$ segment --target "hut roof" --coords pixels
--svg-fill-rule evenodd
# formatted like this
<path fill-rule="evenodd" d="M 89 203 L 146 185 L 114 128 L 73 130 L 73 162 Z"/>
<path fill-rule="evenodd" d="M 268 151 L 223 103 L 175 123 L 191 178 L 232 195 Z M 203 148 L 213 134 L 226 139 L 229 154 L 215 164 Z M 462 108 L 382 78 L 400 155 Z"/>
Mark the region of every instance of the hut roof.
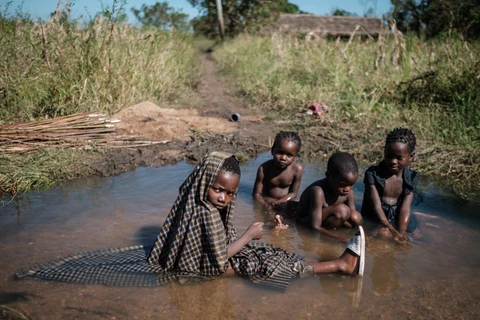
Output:
<path fill-rule="evenodd" d="M 282 14 L 272 26 L 275 31 L 288 32 L 313 32 L 320 35 L 349 35 L 356 29 L 357 25 L 361 27 L 357 30 L 357 34 L 378 34 L 382 32 L 382 20 L 378 18 L 366 18 L 350 16 L 319 16 L 308 14 Z"/>

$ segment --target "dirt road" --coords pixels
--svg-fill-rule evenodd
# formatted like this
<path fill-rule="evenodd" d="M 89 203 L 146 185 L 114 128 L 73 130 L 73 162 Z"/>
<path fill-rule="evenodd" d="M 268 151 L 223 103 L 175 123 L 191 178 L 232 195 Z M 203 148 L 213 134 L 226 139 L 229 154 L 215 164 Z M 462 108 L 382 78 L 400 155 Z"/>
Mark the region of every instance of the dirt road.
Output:
<path fill-rule="evenodd" d="M 89 164 L 95 173 L 106 176 L 113 175 L 132 170 L 139 166 L 157 166 L 174 163 L 183 160 L 199 160 L 208 152 L 216 150 L 230 152 L 246 157 L 251 157 L 269 149 L 269 140 L 274 138 L 273 124 L 263 119 L 262 115 L 251 109 L 243 102 L 229 94 L 227 86 L 217 77 L 215 63 L 211 54 L 205 54 L 203 61 L 203 74 L 202 81 L 199 87 L 198 96 L 200 103 L 197 108 L 177 108 L 161 107 L 148 101 L 123 109 L 111 118 L 121 120 L 117 127 L 118 135 L 133 136 L 146 140 L 161 141 L 162 143 L 146 147 L 141 147 L 134 149 L 121 148 L 107 151 L 102 161 L 96 160 Z M 232 121 L 231 116 L 236 113 L 240 115 L 240 121 Z"/>

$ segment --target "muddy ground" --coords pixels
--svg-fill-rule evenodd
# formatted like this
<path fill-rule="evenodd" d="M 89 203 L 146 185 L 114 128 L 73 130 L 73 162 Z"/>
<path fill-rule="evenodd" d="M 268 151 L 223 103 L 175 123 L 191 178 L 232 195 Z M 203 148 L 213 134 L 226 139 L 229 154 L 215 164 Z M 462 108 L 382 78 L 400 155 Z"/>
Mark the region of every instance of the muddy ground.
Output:
<path fill-rule="evenodd" d="M 197 108 L 177 108 L 161 107 L 148 101 L 126 108 L 115 114 L 110 118 L 121 120 L 116 124 L 117 135 L 134 137 L 141 140 L 157 143 L 150 146 L 134 148 L 119 148 L 108 150 L 101 161 L 95 159 L 88 164 L 95 173 L 105 176 L 114 175 L 133 170 L 139 166 L 159 166 L 174 163 L 183 160 L 198 161 L 207 153 L 214 150 L 229 152 L 248 158 L 269 150 L 269 146 L 276 133 L 272 122 L 266 121 L 258 111 L 248 108 L 247 104 L 229 94 L 228 89 L 224 82 L 217 78 L 215 63 L 211 55 L 205 55 L 202 81 L 199 87 L 198 96 L 200 103 Z M 232 114 L 240 114 L 240 121 L 232 121 Z"/>

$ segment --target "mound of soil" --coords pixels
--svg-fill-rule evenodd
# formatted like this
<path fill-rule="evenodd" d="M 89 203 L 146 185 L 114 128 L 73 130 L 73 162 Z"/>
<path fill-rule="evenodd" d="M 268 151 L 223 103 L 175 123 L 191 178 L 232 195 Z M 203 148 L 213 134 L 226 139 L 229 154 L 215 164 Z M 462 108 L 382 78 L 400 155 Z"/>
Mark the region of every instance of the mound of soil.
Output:
<path fill-rule="evenodd" d="M 117 119 L 121 121 L 116 124 L 117 134 L 127 136 L 133 136 L 142 138 L 146 140 L 180 140 L 185 141 L 190 139 L 190 133 L 193 131 L 208 131 L 214 133 L 230 133 L 238 130 L 238 125 L 234 122 L 228 121 L 228 119 L 203 116 L 199 115 L 199 111 L 195 109 L 183 109 L 163 108 L 147 101 L 124 109 L 113 115 L 111 119 Z"/>

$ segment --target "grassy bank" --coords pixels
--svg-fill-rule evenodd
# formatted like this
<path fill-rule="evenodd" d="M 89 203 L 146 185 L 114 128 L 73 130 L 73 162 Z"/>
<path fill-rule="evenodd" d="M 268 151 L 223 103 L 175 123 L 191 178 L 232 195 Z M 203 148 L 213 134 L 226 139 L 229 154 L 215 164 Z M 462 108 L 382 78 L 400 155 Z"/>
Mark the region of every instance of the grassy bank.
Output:
<path fill-rule="evenodd" d="M 279 129 L 291 129 L 300 131 L 311 147 L 303 149 L 306 157 L 322 156 L 336 150 L 351 151 L 358 158 L 369 163 L 378 162 L 382 156 L 384 140 L 390 129 L 401 126 L 411 128 L 416 134 L 418 143 L 416 160 L 413 166 L 425 176 L 440 178 L 441 185 L 449 187 L 463 197 L 480 192 L 478 182 L 480 178 L 480 88 L 477 84 L 480 78 L 479 43 L 467 43 L 458 38 L 450 37 L 428 42 L 394 33 L 377 39 L 360 39 L 354 38 L 342 40 L 313 39 L 303 39 L 293 36 L 279 36 L 261 37 L 241 36 L 217 49 L 216 57 L 223 73 L 233 80 L 237 94 L 249 99 L 254 106 L 262 109 L 265 115 L 279 124 Z M 319 119 L 299 118 L 294 115 L 313 102 L 323 102 L 329 106 L 329 114 Z"/>
<path fill-rule="evenodd" d="M 2 66 L 2 73 L 0 77 L 0 106 L 0 119 L 4 122 L 49 118 L 80 112 L 90 111 L 112 113 L 124 107 L 149 99 L 156 103 L 172 103 L 176 100 L 186 101 L 199 82 L 198 62 L 196 52 L 188 35 L 152 30 L 143 30 L 118 22 L 113 18 L 98 17 L 87 23 L 81 23 L 77 21 L 64 20 L 62 14 L 57 14 L 46 22 L 34 22 L 17 17 L 0 16 L 0 62 Z"/>
<path fill-rule="evenodd" d="M 121 10 L 115 11 L 115 0 L 113 10 L 99 13 L 89 21 L 70 20 L 68 8 L 59 8 L 49 21 L 33 21 L 19 13 L 14 16 L 6 15 L 6 8 L 0 8 L 0 64 L 2 68 L 0 75 L 0 125 L 7 123 L 49 119 L 81 112 L 99 112 L 112 114 L 124 107 L 148 100 L 160 105 L 175 105 L 188 106 L 195 103 L 193 96 L 201 75 L 198 52 L 194 45 L 191 36 L 175 32 L 168 32 L 155 29 L 138 29 L 121 21 Z M 67 179 L 78 174 L 79 157 L 84 155 L 82 151 L 61 150 L 57 151 L 44 151 L 26 156 L 0 154 L 0 192 L 20 192 L 56 181 Z"/>

